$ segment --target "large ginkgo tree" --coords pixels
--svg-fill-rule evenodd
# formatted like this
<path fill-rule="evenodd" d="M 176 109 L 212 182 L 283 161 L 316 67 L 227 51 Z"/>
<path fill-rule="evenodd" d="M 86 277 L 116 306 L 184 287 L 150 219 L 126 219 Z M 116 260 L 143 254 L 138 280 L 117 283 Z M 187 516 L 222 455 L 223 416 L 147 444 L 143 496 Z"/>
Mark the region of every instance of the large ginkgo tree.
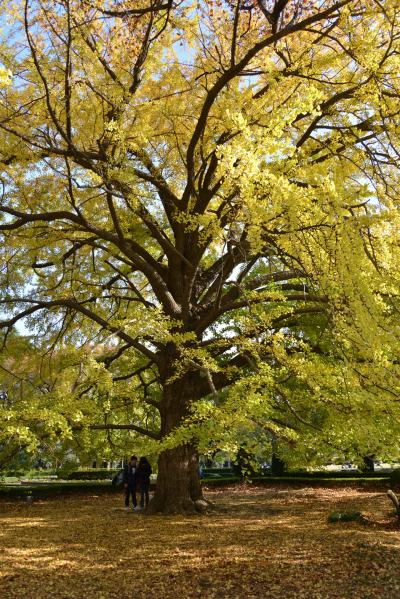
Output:
<path fill-rule="evenodd" d="M 397 0 L 175 0 L 15 0 L 2 3 L 3 36 L 0 44 L 1 286 L 1 322 L 8 381 L 15 370 L 22 381 L 24 361 L 6 352 L 10 329 L 19 324 L 41 351 L 55 360 L 46 386 L 38 385 L 1 405 L 3 444 L 10 438 L 33 447 L 45 437 L 114 440 L 123 433 L 128 452 L 135 447 L 133 435 L 145 435 L 159 455 L 157 489 L 149 511 L 191 511 L 202 496 L 198 476 L 198 451 L 271 441 L 278 454 L 301 447 L 304 456 L 356 450 L 365 455 L 397 448 L 392 439 L 399 429 L 398 329 L 399 289 L 399 173 L 400 11 Z"/>

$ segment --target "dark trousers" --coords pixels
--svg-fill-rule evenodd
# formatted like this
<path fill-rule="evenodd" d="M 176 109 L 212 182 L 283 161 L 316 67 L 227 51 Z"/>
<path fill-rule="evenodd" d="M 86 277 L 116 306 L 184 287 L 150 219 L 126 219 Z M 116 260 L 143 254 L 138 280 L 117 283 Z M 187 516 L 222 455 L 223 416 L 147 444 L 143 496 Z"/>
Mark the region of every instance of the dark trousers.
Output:
<path fill-rule="evenodd" d="M 149 489 L 150 483 L 148 482 L 141 482 L 140 485 L 140 491 L 141 495 L 140 502 L 140 506 L 143 508 L 146 503 L 146 507 L 149 503 Z"/>
<path fill-rule="evenodd" d="M 130 499 L 131 494 L 132 496 L 133 506 L 135 507 L 137 506 L 136 491 L 136 486 L 131 485 L 127 485 L 129 486 L 125 488 L 125 506 L 129 508 Z"/>

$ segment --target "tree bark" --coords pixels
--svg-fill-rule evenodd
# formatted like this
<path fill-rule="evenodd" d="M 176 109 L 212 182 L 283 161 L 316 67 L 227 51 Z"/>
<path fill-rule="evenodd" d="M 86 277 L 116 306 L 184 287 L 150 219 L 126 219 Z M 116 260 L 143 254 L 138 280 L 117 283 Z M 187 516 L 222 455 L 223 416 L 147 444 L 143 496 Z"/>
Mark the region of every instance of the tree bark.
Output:
<path fill-rule="evenodd" d="M 196 449 L 193 444 L 186 444 L 161 453 L 158 463 L 158 472 L 156 489 L 155 494 L 148 508 L 148 512 L 153 513 L 175 514 L 178 513 L 192 513 L 196 512 L 196 501 L 203 500 L 202 490 L 199 477 L 198 456 Z"/>
<path fill-rule="evenodd" d="M 158 473 L 155 494 L 148 507 L 148 512 L 169 514 L 178 513 L 194 513 L 196 509 L 196 501 L 204 500 L 199 475 L 199 460 L 195 440 L 194 441 L 161 452 L 158 462 Z M 193 371 L 186 373 L 178 379 L 168 382 L 173 378 L 174 360 L 170 357 L 169 362 L 171 367 L 166 370 L 162 401 L 160 405 L 161 425 L 161 436 L 165 437 L 182 424 L 183 420 L 188 414 L 191 403 L 199 399 L 198 373 Z"/>

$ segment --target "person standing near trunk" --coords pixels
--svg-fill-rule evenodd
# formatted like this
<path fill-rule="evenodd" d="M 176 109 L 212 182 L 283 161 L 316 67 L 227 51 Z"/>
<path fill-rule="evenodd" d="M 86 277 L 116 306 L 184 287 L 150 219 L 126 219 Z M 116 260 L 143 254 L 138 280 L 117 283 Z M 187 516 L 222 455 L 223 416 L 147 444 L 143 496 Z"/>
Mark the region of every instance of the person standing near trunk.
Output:
<path fill-rule="evenodd" d="M 141 494 L 140 501 L 140 508 L 143 509 L 145 505 L 147 506 L 149 502 L 149 498 L 150 476 L 152 472 L 151 466 L 146 457 L 141 457 L 136 472 L 136 479 L 137 487 Z"/>
<path fill-rule="evenodd" d="M 129 463 L 124 467 L 123 480 L 125 491 L 125 507 L 126 511 L 129 511 L 130 496 L 132 496 L 133 508 L 134 510 L 137 506 L 136 491 L 136 486 L 137 482 L 136 478 L 137 464 L 137 458 L 134 454 L 130 459 Z"/>

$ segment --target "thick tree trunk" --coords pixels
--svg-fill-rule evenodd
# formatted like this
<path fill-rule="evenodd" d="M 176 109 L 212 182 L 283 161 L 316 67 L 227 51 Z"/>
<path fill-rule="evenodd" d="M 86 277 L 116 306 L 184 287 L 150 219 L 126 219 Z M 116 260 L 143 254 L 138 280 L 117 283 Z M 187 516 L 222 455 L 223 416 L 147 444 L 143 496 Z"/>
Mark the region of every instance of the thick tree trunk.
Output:
<path fill-rule="evenodd" d="M 272 454 L 271 465 L 271 474 L 275 476 L 280 476 L 284 475 L 286 467 L 286 465 L 284 461 L 278 456 L 274 453 Z"/>
<path fill-rule="evenodd" d="M 197 449 L 194 441 L 163 452 L 159 456 L 156 490 L 147 511 L 151 513 L 162 513 L 166 514 L 179 513 L 194 513 L 200 504 L 195 504 L 203 499 L 199 473 L 199 465 Z M 161 419 L 161 432 L 164 437 L 181 425 L 188 412 L 190 404 L 198 399 L 198 375 L 195 371 L 187 373 L 179 379 L 169 383 L 170 377 L 170 371 L 166 377 L 160 411 Z"/>
<path fill-rule="evenodd" d="M 194 513 L 196 510 L 196 502 L 203 499 L 202 491 L 199 476 L 198 457 L 197 452 L 194 446 L 190 444 L 185 444 L 171 450 L 164 451 L 160 456 L 158 464 L 158 472 L 156 489 L 154 497 L 151 502 L 148 509 L 149 513 L 162 513 L 166 514 L 181 513 Z"/>
<path fill-rule="evenodd" d="M 367 473 L 369 472 L 373 473 L 375 470 L 373 457 L 371 456 L 364 456 L 363 461 L 362 470 Z"/>

